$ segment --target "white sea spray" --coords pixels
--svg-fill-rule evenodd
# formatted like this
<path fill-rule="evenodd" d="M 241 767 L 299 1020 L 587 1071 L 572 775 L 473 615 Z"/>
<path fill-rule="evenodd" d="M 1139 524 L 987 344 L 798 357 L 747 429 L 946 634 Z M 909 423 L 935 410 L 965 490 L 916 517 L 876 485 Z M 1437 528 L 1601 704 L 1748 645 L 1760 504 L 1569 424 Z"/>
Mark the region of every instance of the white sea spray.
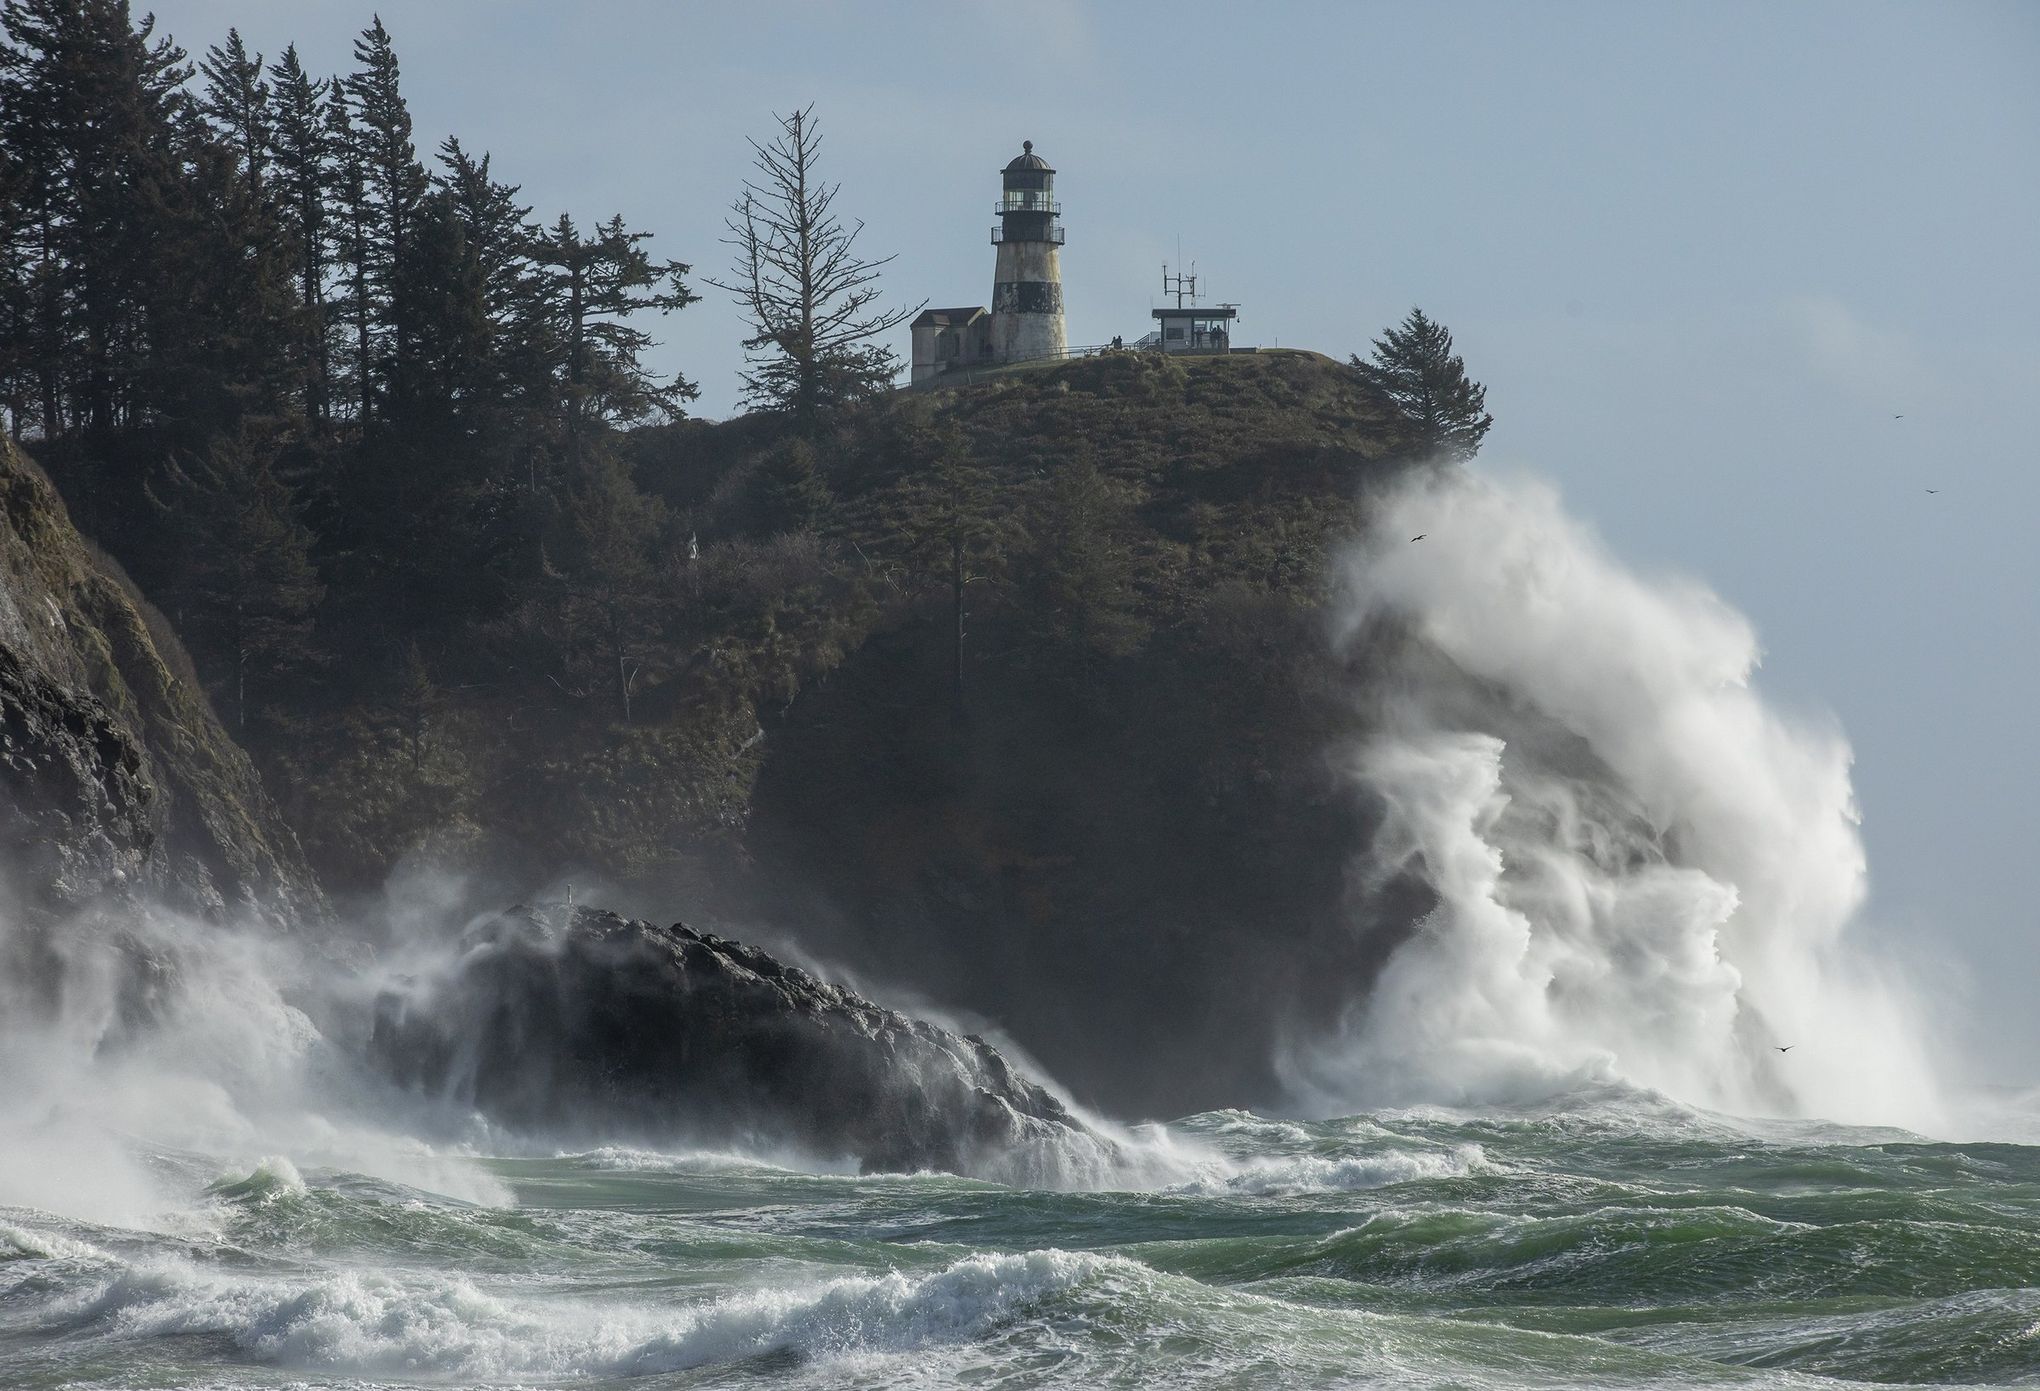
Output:
<path fill-rule="evenodd" d="M 1848 745 L 1829 720 L 1785 718 L 1753 686 L 1760 651 L 1750 623 L 1700 584 L 1629 570 L 1539 482 L 1433 476 L 1386 499 L 1343 567 L 1340 641 L 1391 653 L 1367 684 L 1373 734 L 1350 754 L 1353 779 L 1384 808 L 1370 872 L 1418 877 L 1438 902 L 1351 1009 L 1337 1038 L 1296 1040 L 1285 1063 L 1298 1093 L 1323 1115 L 1369 1103 L 1513 1101 L 1619 1079 L 1708 1107 L 1934 1127 L 1940 1090 L 1912 1001 L 1890 973 L 1845 938 L 1866 892 Z"/>

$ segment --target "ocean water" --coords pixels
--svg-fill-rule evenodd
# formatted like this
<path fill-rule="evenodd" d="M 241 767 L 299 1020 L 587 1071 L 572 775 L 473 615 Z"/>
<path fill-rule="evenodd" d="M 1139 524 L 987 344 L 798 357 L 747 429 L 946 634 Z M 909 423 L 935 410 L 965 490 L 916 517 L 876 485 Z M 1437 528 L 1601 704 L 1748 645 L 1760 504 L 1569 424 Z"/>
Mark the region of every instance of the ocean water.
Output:
<path fill-rule="evenodd" d="M 722 1155 L 617 1151 L 458 1160 L 479 1203 L 345 1171 L 141 1148 L 160 1206 L 120 1222 L 70 1220 L 36 1208 L 0 1208 L 0 1383 L 9 1387 L 890 1386 L 1587 1386 L 2040 1384 L 2040 1146 L 1935 1143 L 1907 1133 L 1805 1122 L 1739 1122 L 1626 1088 L 1602 1087 L 1529 1108 L 1399 1110 L 1306 1123 L 1221 1111 L 1136 1133 L 1146 1180 L 1074 1191 L 1026 1191 L 942 1175 L 863 1178 Z"/>
<path fill-rule="evenodd" d="M 1354 695 L 1370 735 L 1336 756 L 1383 812 L 1376 842 L 1354 848 L 1354 882 L 1419 875 L 1437 906 L 1353 992 L 1338 1026 L 1271 1058 L 1302 1121 L 1221 1111 L 1127 1133 L 1109 1163 L 1091 1149 L 999 1171 L 1053 1175 L 1058 1186 L 1025 1189 L 945 1174 L 868 1178 L 787 1157 L 560 1148 L 503 1132 L 450 1096 L 402 1095 L 360 1064 L 364 1020 L 378 990 L 460 959 L 451 892 L 373 926 L 383 954 L 329 959 L 311 931 L 283 935 L 153 911 L 64 931 L 62 989 L 0 974 L 0 1387 L 1500 1387 L 2040 1385 L 2040 1144 L 2032 1097 L 1971 1115 L 1959 1061 L 1940 1057 L 1909 974 L 1853 942 L 1868 890 L 1846 739 L 1828 721 L 1786 718 L 1760 698 L 1755 628 L 1700 585 L 1625 567 L 1540 484 L 1454 479 L 1380 501 L 1378 532 L 1341 560 L 1339 643 L 1388 630 Z M 131 1019 L 118 942 L 141 943 L 156 964 L 146 1021 Z"/>

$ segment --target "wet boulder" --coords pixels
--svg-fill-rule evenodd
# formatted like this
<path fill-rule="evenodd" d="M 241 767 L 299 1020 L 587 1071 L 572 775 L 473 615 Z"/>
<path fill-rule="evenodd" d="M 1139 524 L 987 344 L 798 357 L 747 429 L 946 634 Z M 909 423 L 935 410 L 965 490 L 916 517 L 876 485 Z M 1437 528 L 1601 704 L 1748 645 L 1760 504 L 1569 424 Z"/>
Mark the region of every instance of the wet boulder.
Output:
<path fill-rule="evenodd" d="M 387 990 L 377 999 L 369 1052 L 382 1072 L 403 1087 L 457 1103 L 522 1133 L 654 1145 L 723 1146 L 853 1160 L 863 1172 L 941 1170 L 1021 1182 L 1063 1182 L 1112 1161 L 1113 1147 L 985 1042 L 897 1013 L 757 949 L 677 924 L 665 927 L 592 909 L 560 906 L 518 908 L 472 927 L 446 965 Z"/>

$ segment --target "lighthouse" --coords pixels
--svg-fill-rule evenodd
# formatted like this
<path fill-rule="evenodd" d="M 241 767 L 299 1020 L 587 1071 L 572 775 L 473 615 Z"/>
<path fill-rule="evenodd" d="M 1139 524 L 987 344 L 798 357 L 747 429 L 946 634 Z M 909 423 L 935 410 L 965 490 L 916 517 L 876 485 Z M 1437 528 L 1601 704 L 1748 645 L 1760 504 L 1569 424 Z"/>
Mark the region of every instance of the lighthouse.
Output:
<path fill-rule="evenodd" d="M 1024 141 L 1022 154 L 1010 161 L 1002 171 L 1002 197 L 997 209 L 1001 224 L 992 229 L 991 240 L 996 248 L 995 279 L 990 318 L 991 356 L 1001 363 L 1062 356 L 1067 348 L 1059 253 L 1065 238 L 1053 189 L 1055 170 Z"/>

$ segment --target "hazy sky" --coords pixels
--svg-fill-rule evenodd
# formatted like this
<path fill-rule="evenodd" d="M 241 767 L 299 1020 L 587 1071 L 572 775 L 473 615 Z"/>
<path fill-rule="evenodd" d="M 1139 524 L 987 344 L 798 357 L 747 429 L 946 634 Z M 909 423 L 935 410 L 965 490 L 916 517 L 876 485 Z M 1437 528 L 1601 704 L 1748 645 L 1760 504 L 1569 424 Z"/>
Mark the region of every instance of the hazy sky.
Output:
<path fill-rule="evenodd" d="M 886 284 L 904 302 L 988 303 L 997 170 L 1029 137 L 1059 171 L 1070 342 L 1144 332 L 1164 259 L 1194 259 L 1211 297 L 1242 303 L 1241 339 L 1348 354 L 1417 303 L 1452 327 L 1497 419 L 1482 462 L 1549 474 L 1634 564 L 1700 575 L 1753 617 L 1766 641 L 1765 689 L 1808 717 L 1837 716 L 1852 738 L 1874 890 L 1867 928 L 1897 943 L 1937 990 L 1967 980 L 1973 1007 L 1951 1011 L 2001 1081 L 2040 1080 L 2040 920 L 2033 883 L 2040 858 L 2040 445 L 2040 4 L 1326 5 L 994 3 L 785 5 L 382 0 L 424 149 L 449 132 L 486 151 L 543 216 L 623 214 L 666 254 L 719 274 L 721 217 L 773 112 L 815 102 L 828 166 L 872 253 L 898 253 Z M 233 26 L 271 56 L 293 38 L 313 71 L 344 69 L 374 1 L 161 0 L 162 24 L 195 51 Z M 667 321 L 665 359 L 701 383 L 703 414 L 735 409 L 741 324 L 724 297 Z"/>

